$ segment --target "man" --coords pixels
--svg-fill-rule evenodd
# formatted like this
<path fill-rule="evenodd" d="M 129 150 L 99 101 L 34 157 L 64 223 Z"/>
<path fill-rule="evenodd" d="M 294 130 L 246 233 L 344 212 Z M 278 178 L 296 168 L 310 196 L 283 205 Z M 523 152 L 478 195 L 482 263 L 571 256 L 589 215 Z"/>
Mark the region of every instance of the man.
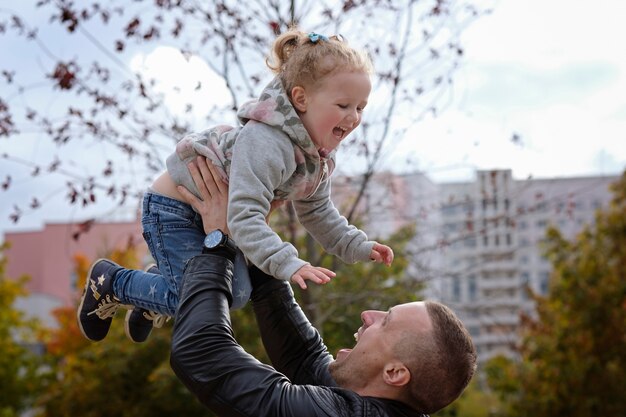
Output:
<path fill-rule="evenodd" d="M 355 334 L 356 344 L 352 349 L 340 349 L 335 360 L 329 353 L 317 331 L 303 314 L 288 283 L 271 278 L 253 267 L 250 274 L 253 284 L 252 303 L 263 342 L 273 366 L 264 365 L 243 350 L 233 336 L 229 314 L 234 253 L 226 244 L 204 249 L 204 254 L 191 259 L 187 264 L 179 296 L 180 302 L 174 329 L 170 362 L 175 373 L 201 401 L 220 416 L 298 416 L 414 416 L 437 411 L 458 397 L 470 381 L 476 366 L 476 352 L 466 329 L 448 308 L 436 302 L 417 302 L 397 305 L 386 311 L 364 311 L 361 316 L 363 324 Z M 203 197 L 202 201 L 183 191 L 189 202 L 202 215 L 205 231 L 226 225 L 210 207 L 224 207 L 225 185 L 213 180 L 212 167 L 199 159 L 200 172 L 193 166 L 189 166 Z"/>

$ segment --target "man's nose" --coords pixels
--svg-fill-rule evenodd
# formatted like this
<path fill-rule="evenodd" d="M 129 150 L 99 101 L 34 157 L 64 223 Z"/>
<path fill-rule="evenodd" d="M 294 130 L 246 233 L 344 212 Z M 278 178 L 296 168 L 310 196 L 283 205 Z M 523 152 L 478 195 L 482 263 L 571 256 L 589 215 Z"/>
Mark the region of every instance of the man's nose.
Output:
<path fill-rule="evenodd" d="M 367 327 L 371 325 L 384 316 L 384 312 L 380 311 L 372 310 L 366 310 L 368 311 L 363 311 L 361 314 L 361 319 L 364 325 Z"/>

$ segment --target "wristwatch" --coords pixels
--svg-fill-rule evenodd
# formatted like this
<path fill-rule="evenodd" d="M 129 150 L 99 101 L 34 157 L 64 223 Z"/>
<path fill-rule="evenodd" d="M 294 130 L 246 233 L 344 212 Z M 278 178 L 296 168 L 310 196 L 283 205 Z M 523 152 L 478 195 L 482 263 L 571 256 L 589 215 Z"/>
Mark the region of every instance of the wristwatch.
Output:
<path fill-rule="evenodd" d="M 210 253 L 219 248 L 223 248 L 230 252 L 234 256 L 237 250 L 237 247 L 233 241 L 220 229 L 216 229 L 207 234 L 204 240 L 202 253 L 205 254 Z"/>

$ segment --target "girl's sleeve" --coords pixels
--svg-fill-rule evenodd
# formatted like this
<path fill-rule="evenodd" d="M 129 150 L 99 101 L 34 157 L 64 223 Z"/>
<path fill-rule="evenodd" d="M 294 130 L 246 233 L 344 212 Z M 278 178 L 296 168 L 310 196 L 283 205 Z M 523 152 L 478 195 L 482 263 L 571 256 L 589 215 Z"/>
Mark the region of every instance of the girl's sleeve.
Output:
<path fill-rule="evenodd" d="M 308 199 L 294 202 L 294 206 L 300 222 L 320 245 L 328 252 L 338 257 L 347 263 L 352 263 L 369 260 L 374 243 L 373 241 L 369 241 L 365 233 L 353 225 L 349 224 L 346 218 L 342 216 L 332 202 L 331 197 L 331 182 L 328 178 L 320 184 L 315 194 Z"/>
<path fill-rule="evenodd" d="M 299 269 L 308 263 L 298 258 L 297 249 L 289 243 L 283 241 L 268 225 L 265 220 L 269 212 L 275 189 L 292 175 L 296 168 L 293 156 L 293 147 L 288 138 L 278 136 L 261 127 L 246 126 L 242 131 L 234 147 L 229 182 L 228 228 L 233 239 L 250 261 L 264 272 L 276 278 L 287 281 Z"/>

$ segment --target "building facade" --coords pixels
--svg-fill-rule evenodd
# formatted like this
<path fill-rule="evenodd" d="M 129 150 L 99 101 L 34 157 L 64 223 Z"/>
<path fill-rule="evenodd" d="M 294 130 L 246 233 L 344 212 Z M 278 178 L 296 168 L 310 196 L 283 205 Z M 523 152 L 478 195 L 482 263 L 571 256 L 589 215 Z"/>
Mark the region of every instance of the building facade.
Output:
<path fill-rule="evenodd" d="M 607 206 L 612 196 L 609 187 L 618 177 L 589 177 L 513 180 L 511 170 L 477 171 L 476 180 L 471 182 L 439 185 L 441 196 L 441 228 L 442 254 L 446 272 L 441 275 L 438 299 L 451 306 L 459 315 L 471 332 L 482 361 L 499 354 L 515 356 L 521 312 L 533 314 L 534 308 L 528 290 L 543 295 L 547 293 L 552 266 L 543 255 L 542 243 L 548 226 L 556 226 L 566 238 L 572 239 L 585 225 L 593 224 L 596 210 Z"/>
<path fill-rule="evenodd" d="M 87 230 L 85 224 L 63 223 L 45 224 L 42 229 L 33 231 L 6 233 L 3 239 L 11 245 L 5 253 L 7 260 L 6 276 L 15 279 L 26 274 L 31 278 L 27 285 L 30 296 L 17 300 L 17 307 L 31 316 L 39 318 L 48 326 L 56 325 L 49 313 L 55 308 L 74 305 L 82 289 L 76 286 L 78 279 L 75 273 L 75 256 L 82 255 L 91 260 L 106 256 L 116 249 L 121 250 L 130 246 L 135 246 L 138 254 L 146 263 L 151 259 L 141 231 L 139 220 L 96 223 L 89 225 Z"/>

